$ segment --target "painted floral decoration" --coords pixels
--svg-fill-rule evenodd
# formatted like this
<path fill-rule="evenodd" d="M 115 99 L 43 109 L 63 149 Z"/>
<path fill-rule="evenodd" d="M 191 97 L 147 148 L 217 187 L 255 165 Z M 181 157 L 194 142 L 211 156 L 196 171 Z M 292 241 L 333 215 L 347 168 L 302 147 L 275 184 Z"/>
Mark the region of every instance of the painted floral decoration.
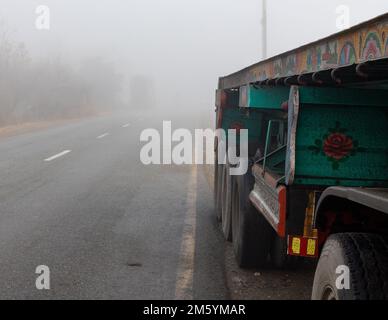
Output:
<path fill-rule="evenodd" d="M 357 152 L 361 152 L 365 149 L 359 147 L 358 141 L 354 140 L 351 136 L 347 135 L 347 129 L 341 128 L 341 124 L 337 121 L 335 128 L 329 129 L 329 133 L 324 136 L 322 140 L 318 138 L 315 142 L 315 145 L 308 148 L 316 154 L 322 154 L 326 156 L 328 160 L 332 162 L 334 170 L 338 170 L 341 163 L 347 160 L 350 156 L 354 156 Z"/>
<path fill-rule="evenodd" d="M 342 133 L 336 132 L 338 133 L 333 133 L 328 136 L 323 143 L 323 150 L 327 157 L 332 158 L 338 161 L 346 157 L 351 153 L 354 148 L 354 144 L 352 138 Z"/>

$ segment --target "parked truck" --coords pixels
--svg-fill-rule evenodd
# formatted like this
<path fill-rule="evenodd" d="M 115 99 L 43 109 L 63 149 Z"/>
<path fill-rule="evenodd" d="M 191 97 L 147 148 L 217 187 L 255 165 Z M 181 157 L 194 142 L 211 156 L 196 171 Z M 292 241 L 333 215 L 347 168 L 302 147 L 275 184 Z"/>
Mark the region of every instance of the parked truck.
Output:
<path fill-rule="evenodd" d="M 247 174 L 234 177 L 229 173 L 233 163 L 218 161 L 215 167 L 215 208 L 226 240 L 232 241 L 236 259 L 240 267 L 259 267 L 269 263 L 278 268 L 296 267 L 301 258 L 318 259 L 312 292 L 312 299 L 327 300 L 368 299 L 388 299 L 388 13 L 324 39 L 258 63 L 231 75 L 220 78 L 216 97 L 217 129 L 249 129 L 249 169 Z M 218 158 L 220 141 L 216 141 L 216 159 Z"/>

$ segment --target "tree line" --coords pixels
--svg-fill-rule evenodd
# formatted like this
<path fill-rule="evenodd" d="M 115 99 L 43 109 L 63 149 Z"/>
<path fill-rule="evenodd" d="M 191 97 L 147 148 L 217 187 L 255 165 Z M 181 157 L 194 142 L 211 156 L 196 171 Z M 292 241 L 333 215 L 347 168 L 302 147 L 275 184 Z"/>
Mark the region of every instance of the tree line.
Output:
<path fill-rule="evenodd" d="M 122 77 L 116 71 L 113 64 L 100 57 L 91 57 L 80 62 L 78 66 L 72 65 L 59 56 L 47 58 L 32 58 L 24 44 L 10 39 L 9 34 L 4 26 L 0 25 L 0 126 L 47 120 L 70 118 L 92 115 L 112 109 L 120 103 L 120 94 L 122 82 Z"/>

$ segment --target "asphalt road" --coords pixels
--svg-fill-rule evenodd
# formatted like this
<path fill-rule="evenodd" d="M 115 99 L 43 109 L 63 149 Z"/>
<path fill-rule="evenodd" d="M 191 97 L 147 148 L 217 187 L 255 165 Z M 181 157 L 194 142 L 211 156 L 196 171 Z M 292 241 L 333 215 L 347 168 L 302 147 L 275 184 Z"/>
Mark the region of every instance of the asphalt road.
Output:
<path fill-rule="evenodd" d="M 219 299 L 257 297 L 252 295 L 244 296 L 233 279 L 240 276 L 230 257 L 230 248 L 223 240 L 213 214 L 211 183 L 206 171 L 201 166 L 145 166 L 140 161 L 139 154 L 142 145 L 138 139 L 142 130 L 150 127 L 161 128 L 161 121 L 152 117 L 117 115 L 79 121 L 24 134 L 0 139 L 0 299 Z M 44 265 L 50 267 L 50 290 L 37 290 L 35 283 L 38 276 L 35 272 L 38 265 Z M 286 297 L 292 296 L 293 291 L 288 287 Z M 295 285 L 306 283 L 303 276 Z M 301 299 L 308 296 L 304 290 Z M 249 275 L 258 274 L 254 270 Z"/>

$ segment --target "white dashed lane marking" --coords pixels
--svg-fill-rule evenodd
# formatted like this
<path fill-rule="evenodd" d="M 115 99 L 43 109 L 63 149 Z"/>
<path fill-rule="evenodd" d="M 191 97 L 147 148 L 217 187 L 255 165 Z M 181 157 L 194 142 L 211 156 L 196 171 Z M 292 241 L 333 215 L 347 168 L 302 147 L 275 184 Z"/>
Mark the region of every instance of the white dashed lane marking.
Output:
<path fill-rule="evenodd" d="M 97 137 L 97 139 L 102 139 L 110 135 L 108 134 L 110 133 L 105 133 Z"/>
<path fill-rule="evenodd" d="M 55 160 L 68 154 L 72 151 L 70 150 L 66 150 L 62 152 L 48 158 L 43 161 L 48 162 Z"/>

